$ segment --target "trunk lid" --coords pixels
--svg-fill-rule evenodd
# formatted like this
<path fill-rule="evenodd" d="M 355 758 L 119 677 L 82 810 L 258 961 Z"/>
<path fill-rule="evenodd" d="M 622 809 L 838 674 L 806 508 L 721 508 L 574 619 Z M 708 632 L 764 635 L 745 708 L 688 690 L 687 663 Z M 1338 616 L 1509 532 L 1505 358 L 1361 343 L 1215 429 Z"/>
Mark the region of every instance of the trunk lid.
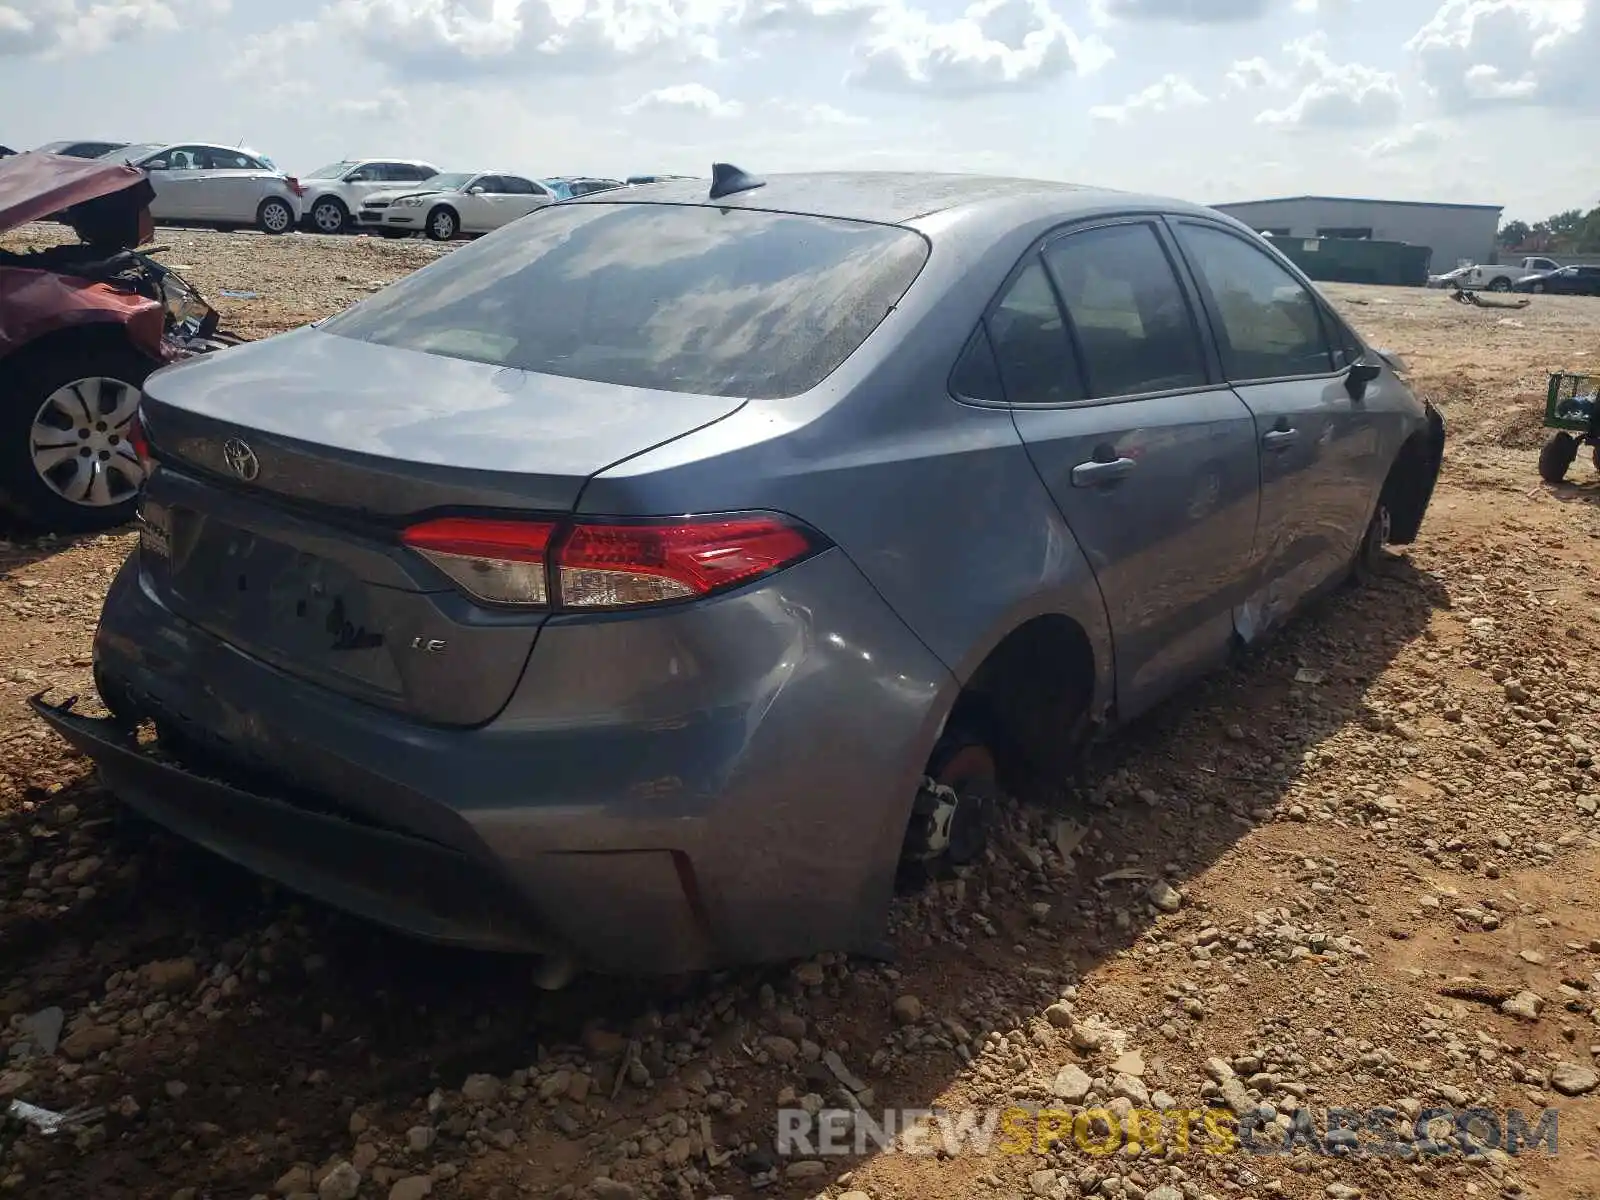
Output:
<path fill-rule="evenodd" d="M 147 384 L 144 417 L 160 466 L 147 482 L 142 560 L 147 583 L 174 612 L 247 653 L 299 678 L 436 724 L 477 725 L 492 719 L 510 698 L 544 618 L 542 613 L 487 609 L 469 602 L 437 569 L 399 543 L 399 530 L 428 513 L 482 509 L 557 515 L 572 512 L 587 480 L 615 463 L 731 415 L 742 400 L 650 391 L 548 376 L 372 345 L 308 329 L 161 370 Z"/>

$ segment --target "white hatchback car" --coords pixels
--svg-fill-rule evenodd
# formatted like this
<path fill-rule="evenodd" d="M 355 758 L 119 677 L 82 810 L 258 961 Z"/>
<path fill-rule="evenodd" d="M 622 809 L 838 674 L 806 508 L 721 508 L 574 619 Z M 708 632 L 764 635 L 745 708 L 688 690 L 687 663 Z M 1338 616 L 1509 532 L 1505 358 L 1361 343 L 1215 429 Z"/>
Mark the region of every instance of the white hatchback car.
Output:
<path fill-rule="evenodd" d="M 291 232 L 301 220 L 303 189 L 297 180 L 284 174 L 269 158 L 244 148 L 195 143 L 128 145 L 101 157 L 108 160 L 124 160 L 146 171 L 156 194 L 150 210 L 157 222 L 205 225 L 227 228 L 252 225 L 271 235 Z"/>
<path fill-rule="evenodd" d="M 527 177 L 496 172 L 438 174 L 421 187 L 407 190 L 388 190 L 372 193 L 362 202 L 360 226 L 396 238 L 424 231 L 433 240 L 448 241 L 459 235 L 488 233 L 541 207 L 554 203 L 559 198 L 541 183 Z"/>
<path fill-rule="evenodd" d="M 354 214 L 359 211 L 362 201 L 371 193 L 424 183 L 439 174 L 438 168 L 423 161 L 396 159 L 342 160 L 319 169 L 302 180 L 305 191 L 304 212 L 307 229 L 326 234 L 336 234 L 348 231 L 355 223 Z"/>

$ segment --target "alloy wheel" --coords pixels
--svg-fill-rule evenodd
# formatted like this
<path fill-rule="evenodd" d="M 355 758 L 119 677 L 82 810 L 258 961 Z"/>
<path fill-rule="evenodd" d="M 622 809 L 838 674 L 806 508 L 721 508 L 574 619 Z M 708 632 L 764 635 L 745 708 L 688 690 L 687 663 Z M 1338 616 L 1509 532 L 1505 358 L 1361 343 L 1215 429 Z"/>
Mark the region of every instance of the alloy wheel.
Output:
<path fill-rule="evenodd" d="M 292 221 L 292 215 L 286 204 L 279 202 L 272 202 L 263 207 L 261 218 L 262 222 L 266 229 L 273 233 L 281 233 L 287 230 Z"/>
<path fill-rule="evenodd" d="M 51 490 L 70 503 L 97 509 L 121 503 L 137 492 L 146 474 L 130 436 L 142 393 L 139 388 L 118 379 L 94 375 L 64 385 L 46 397 L 37 412 L 30 430 L 30 457 L 37 474 Z"/>
<path fill-rule="evenodd" d="M 341 231 L 346 221 L 342 210 L 338 204 L 330 201 L 318 205 L 313 213 L 313 221 L 319 231 L 326 234 L 334 234 Z"/>

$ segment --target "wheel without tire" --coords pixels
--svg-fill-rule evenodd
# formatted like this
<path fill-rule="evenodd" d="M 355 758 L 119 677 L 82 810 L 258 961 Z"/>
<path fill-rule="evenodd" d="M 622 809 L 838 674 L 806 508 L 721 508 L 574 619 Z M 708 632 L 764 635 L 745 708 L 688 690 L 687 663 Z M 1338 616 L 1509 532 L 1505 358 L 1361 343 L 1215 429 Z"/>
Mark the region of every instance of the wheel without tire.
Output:
<path fill-rule="evenodd" d="M 1579 449 L 1579 440 L 1570 433 L 1558 432 L 1547 441 L 1541 450 L 1538 463 L 1539 474 L 1544 481 L 1551 484 L 1560 483 L 1575 460 Z"/>
<path fill-rule="evenodd" d="M 1384 548 L 1390 537 L 1392 518 L 1387 494 L 1381 495 L 1360 543 L 1350 572 L 1351 580 L 1359 585 L 1369 582 L 1378 573 L 1385 556 Z"/>
<path fill-rule="evenodd" d="M 459 231 L 459 219 L 454 210 L 446 206 L 439 206 L 430 212 L 427 221 L 427 234 L 430 239 L 442 242 L 452 240 Z"/>
<path fill-rule="evenodd" d="M 283 234 L 290 231 L 294 223 L 294 216 L 292 210 L 286 201 L 276 197 L 269 197 L 259 205 L 257 216 L 257 225 L 264 232 L 270 234 Z"/>
<path fill-rule="evenodd" d="M 1507 292 L 1511 290 L 1511 281 L 1505 277 L 1496 277 L 1489 285 L 1488 290 L 1495 292 Z"/>
<path fill-rule="evenodd" d="M 129 437 L 145 379 L 156 364 L 132 349 L 58 342 L 48 353 L 35 356 L 24 352 L 8 364 L 7 388 L 0 400 L 0 487 L 16 513 L 32 525 L 67 532 L 92 532 L 125 524 L 133 518 L 145 472 Z"/>
<path fill-rule="evenodd" d="M 971 735 L 960 731 L 947 731 L 930 757 L 923 786 L 916 799 L 905 837 L 902 857 L 909 862 L 922 864 L 925 869 L 970 864 L 981 855 L 987 843 L 989 825 L 1000 793 L 997 768 L 991 750 Z"/>
<path fill-rule="evenodd" d="M 316 202 L 311 211 L 311 224 L 315 231 L 323 234 L 334 235 L 345 232 L 349 223 L 349 213 L 344 204 L 336 197 L 324 197 Z"/>

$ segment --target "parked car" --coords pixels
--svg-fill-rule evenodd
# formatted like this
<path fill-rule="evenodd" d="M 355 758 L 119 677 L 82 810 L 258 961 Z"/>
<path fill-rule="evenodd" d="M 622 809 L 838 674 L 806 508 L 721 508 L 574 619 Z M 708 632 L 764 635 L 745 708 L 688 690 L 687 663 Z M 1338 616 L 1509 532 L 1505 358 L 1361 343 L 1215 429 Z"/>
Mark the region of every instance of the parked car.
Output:
<path fill-rule="evenodd" d="M 539 181 L 560 199 L 567 199 L 628 186 L 619 180 L 591 177 L 551 177 Z"/>
<path fill-rule="evenodd" d="M 496 172 L 468 172 L 437 174 L 421 188 L 388 190 L 371 193 L 361 204 L 360 225 L 392 237 L 405 237 L 421 231 L 437 241 L 448 241 L 461 234 L 485 234 L 558 199 L 543 183 L 519 176 Z"/>
<path fill-rule="evenodd" d="M 109 788 L 145 814 L 266 876 L 376 920 L 444 942 L 552 955 L 551 983 L 579 966 L 663 972 L 832 951 L 878 952 L 899 865 L 937 871 L 981 854 L 996 789 L 1055 773 L 1089 733 L 1134 717 L 1281 624 L 1300 606 L 1418 536 L 1444 449 L 1444 422 L 1285 259 L 1238 221 L 1184 202 L 1020 180 L 879 173 L 754 177 L 720 165 L 714 179 L 572 199 L 454 252 L 326 321 L 151 377 L 143 419 L 153 458 L 140 545 L 110 587 L 95 644 L 96 681 L 113 717 L 98 720 L 34 698 L 42 718 L 97 763 Z M 153 729 L 164 753 L 149 754 L 133 729 Z"/>
<path fill-rule="evenodd" d="M 420 184 L 439 174 L 438 167 L 422 161 L 394 159 L 363 159 L 341 161 L 319 169 L 303 179 L 305 223 L 309 229 L 326 234 L 338 234 L 349 230 L 356 224 L 353 215 L 367 196 L 380 190 L 391 191 L 398 185 Z"/>
<path fill-rule="evenodd" d="M 91 140 L 81 141 L 66 140 L 48 143 L 37 148 L 37 152 L 89 159 L 102 157 L 128 145 L 126 141 L 99 141 Z"/>
<path fill-rule="evenodd" d="M 1520 293 L 1545 293 L 1592 296 L 1600 296 L 1600 266 L 1565 266 L 1552 271 L 1542 272 L 1519 279 L 1513 286 L 1513 290 Z"/>
<path fill-rule="evenodd" d="M 160 365 L 233 342 L 217 333 L 217 317 L 196 290 L 148 256 L 134 251 L 154 227 L 147 206 L 154 193 L 143 172 L 126 166 L 34 152 L 8 157 L 0 165 L 0 232 L 59 211 L 81 241 L 28 252 L 0 252 L 0 510 L 45 530 L 80 532 L 107 528 L 131 521 L 145 469 L 134 418 L 146 376 Z"/>
<path fill-rule="evenodd" d="M 1552 259 L 1543 257 L 1526 257 L 1517 265 L 1472 265 L 1459 267 L 1449 272 L 1429 276 L 1428 287 L 1468 290 L 1486 289 L 1497 292 L 1510 291 L 1516 282 L 1531 275 L 1560 269 L 1560 265 Z"/>
<path fill-rule="evenodd" d="M 163 145 L 150 143 L 122 147 L 104 158 L 125 161 L 147 172 L 156 194 L 151 209 L 158 222 L 231 228 L 254 226 L 271 235 L 291 232 L 301 220 L 303 188 L 298 180 L 283 173 L 270 159 L 251 150 L 197 143 Z"/>

